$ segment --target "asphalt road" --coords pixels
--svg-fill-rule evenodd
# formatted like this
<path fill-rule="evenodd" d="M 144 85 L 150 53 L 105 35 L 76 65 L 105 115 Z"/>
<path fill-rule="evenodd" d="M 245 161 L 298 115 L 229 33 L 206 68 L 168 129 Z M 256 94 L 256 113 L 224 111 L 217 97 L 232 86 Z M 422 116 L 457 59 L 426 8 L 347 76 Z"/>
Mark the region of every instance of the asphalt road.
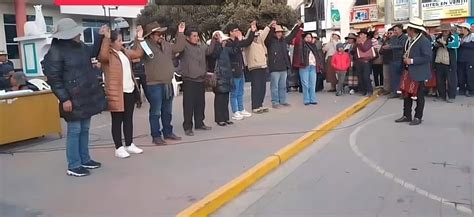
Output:
<path fill-rule="evenodd" d="M 340 127 L 319 141 L 247 190 L 240 196 L 215 213 L 214 217 L 343 217 L 419 217 L 472 216 L 474 191 L 472 169 L 474 165 L 474 98 L 459 97 L 454 105 L 427 98 L 423 125 L 413 127 L 406 124 L 397 124 L 393 121 L 401 116 L 402 101 L 397 99 L 387 100 L 380 98 L 374 103 L 343 124 L 348 127 Z"/>

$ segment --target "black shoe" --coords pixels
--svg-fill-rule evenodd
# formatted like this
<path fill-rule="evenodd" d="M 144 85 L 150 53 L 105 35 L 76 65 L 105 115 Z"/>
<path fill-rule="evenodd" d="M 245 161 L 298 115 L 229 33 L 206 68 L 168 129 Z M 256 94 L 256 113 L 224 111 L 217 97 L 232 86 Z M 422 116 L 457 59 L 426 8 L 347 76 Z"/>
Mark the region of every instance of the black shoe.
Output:
<path fill-rule="evenodd" d="M 90 171 L 85 168 L 81 166 L 81 167 L 76 168 L 72 169 L 68 169 L 67 171 L 67 175 L 72 176 L 79 177 L 86 176 L 90 175 Z"/>
<path fill-rule="evenodd" d="M 233 125 L 235 123 L 231 121 L 226 121 L 225 123 L 229 125 Z"/>
<path fill-rule="evenodd" d="M 225 122 L 217 122 L 217 125 L 222 126 L 227 126 L 227 123 Z"/>
<path fill-rule="evenodd" d="M 409 125 L 413 126 L 418 125 L 422 123 L 422 120 L 418 118 L 415 118 L 414 120 L 409 123 Z"/>
<path fill-rule="evenodd" d="M 82 164 L 82 168 L 83 167 L 87 169 L 94 169 L 99 168 L 101 167 L 101 163 L 91 160 L 89 162 Z"/>
<path fill-rule="evenodd" d="M 317 105 L 319 103 L 315 102 L 311 102 L 310 104 L 313 105 Z"/>
<path fill-rule="evenodd" d="M 309 103 L 304 103 L 305 106 L 309 106 L 311 104 Z"/>
<path fill-rule="evenodd" d="M 412 121 L 412 119 L 405 116 L 402 117 L 394 121 L 397 123 L 408 122 L 410 122 Z"/>
<path fill-rule="evenodd" d="M 160 137 L 156 137 L 155 139 L 154 137 L 152 143 L 158 146 L 163 146 L 167 145 L 166 141 L 164 140 Z"/>
<path fill-rule="evenodd" d="M 183 139 L 182 138 L 178 136 L 173 133 L 169 134 L 171 135 L 164 136 L 164 139 L 167 140 L 179 141 Z"/>
<path fill-rule="evenodd" d="M 185 130 L 185 135 L 188 136 L 194 136 L 194 132 L 191 130 Z"/>
<path fill-rule="evenodd" d="M 201 126 L 194 129 L 199 130 L 211 130 L 212 128 L 212 127 L 204 125 Z"/>

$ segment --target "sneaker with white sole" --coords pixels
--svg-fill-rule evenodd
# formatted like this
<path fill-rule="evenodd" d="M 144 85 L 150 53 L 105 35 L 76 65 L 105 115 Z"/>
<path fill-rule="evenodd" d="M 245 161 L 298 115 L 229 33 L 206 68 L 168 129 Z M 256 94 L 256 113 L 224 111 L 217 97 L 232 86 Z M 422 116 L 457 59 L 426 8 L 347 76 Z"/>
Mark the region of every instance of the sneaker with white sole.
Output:
<path fill-rule="evenodd" d="M 126 147 L 126 151 L 129 153 L 134 154 L 139 154 L 143 153 L 143 150 L 139 148 L 134 144 L 132 143 L 130 146 Z"/>
<path fill-rule="evenodd" d="M 241 112 L 236 112 L 232 115 L 232 119 L 235 120 L 242 120 L 244 117 L 239 113 Z"/>
<path fill-rule="evenodd" d="M 68 169 L 67 171 L 67 175 L 72 176 L 79 177 L 86 176 L 90 175 L 90 171 L 85 168 L 81 166 L 81 167 L 76 168 L 72 169 Z"/>
<path fill-rule="evenodd" d="M 120 147 L 120 148 L 115 150 L 115 156 L 121 158 L 126 158 L 130 156 L 130 155 L 126 150 L 124 146 Z"/>
<path fill-rule="evenodd" d="M 239 112 L 241 116 L 246 117 L 250 117 L 253 115 L 245 110 L 243 110 Z"/>

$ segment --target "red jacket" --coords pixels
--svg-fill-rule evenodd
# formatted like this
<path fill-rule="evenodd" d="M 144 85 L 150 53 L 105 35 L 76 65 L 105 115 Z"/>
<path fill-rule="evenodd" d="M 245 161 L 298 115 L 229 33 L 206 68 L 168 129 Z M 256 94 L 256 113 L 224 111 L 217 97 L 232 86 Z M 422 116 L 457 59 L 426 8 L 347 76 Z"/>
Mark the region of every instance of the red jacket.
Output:
<path fill-rule="evenodd" d="M 351 64 L 351 62 L 349 54 L 346 52 L 338 52 L 332 56 L 332 60 L 331 64 L 335 70 L 335 71 L 342 72 L 347 72 Z"/>

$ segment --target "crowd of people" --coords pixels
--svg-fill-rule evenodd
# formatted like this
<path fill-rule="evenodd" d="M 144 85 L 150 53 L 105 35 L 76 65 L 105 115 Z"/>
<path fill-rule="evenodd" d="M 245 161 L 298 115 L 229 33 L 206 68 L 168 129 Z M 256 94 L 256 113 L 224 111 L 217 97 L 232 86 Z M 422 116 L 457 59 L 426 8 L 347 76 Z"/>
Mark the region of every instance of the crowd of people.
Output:
<path fill-rule="evenodd" d="M 406 30 L 400 25 L 395 25 L 382 35 L 375 31 L 362 30 L 348 35 L 343 44 L 340 32 L 333 32 L 329 42 L 324 45 L 316 33 L 303 31 L 303 24 L 300 20 L 289 31 L 274 20 L 266 26 L 254 20 L 244 35 L 236 23 L 229 23 L 223 31 L 215 31 L 207 44 L 201 39 L 199 30 L 180 22 L 176 35 L 172 41 L 166 40 L 165 35 L 167 28 L 154 21 L 142 27 L 138 25 L 134 47 L 124 48 L 121 35 L 105 25 L 101 28 L 93 46 L 87 46 L 79 39 L 83 29 L 71 19 L 65 18 L 58 21 L 51 47 L 43 62 L 45 75 L 60 103 L 60 113 L 67 123 L 67 142 L 68 175 L 77 176 L 89 175 L 89 169 L 99 168 L 102 164 L 91 159 L 88 149 L 90 121 L 92 116 L 106 110 L 110 111 L 112 119 L 111 133 L 116 147 L 115 156 L 125 158 L 133 154 L 140 154 L 144 151 L 133 143 L 133 107 L 141 105 L 142 87 L 149 104 L 149 121 L 152 143 L 161 147 L 183 139 L 174 133 L 172 122 L 174 96 L 172 82 L 176 72 L 182 77 L 183 107 L 183 128 L 186 136 L 194 136 L 194 130 L 207 131 L 213 129 L 205 123 L 206 89 L 211 88 L 214 93 L 214 120 L 218 126 L 232 125 L 236 121 L 258 114 L 269 112 L 270 108 L 264 106 L 268 78 L 270 82 L 271 109 L 282 109 L 290 106 L 287 100 L 287 75 L 293 70 L 297 70 L 302 93 L 302 103 L 307 106 L 318 105 L 317 91 L 321 90 L 322 78 L 329 84 L 328 92 L 334 92 L 337 96 L 356 93 L 365 96 L 371 96 L 377 88 L 389 98 L 404 98 L 404 114 L 397 122 L 408 122 L 412 125 L 420 125 L 423 115 L 425 86 L 436 74 L 437 85 L 428 87 L 436 91 L 437 95 L 448 102 L 452 102 L 458 93 L 468 96 L 474 91 L 474 61 L 468 57 L 474 54 L 474 34 L 467 23 L 455 26 L 445 25 L 440 26 L 440 35 L 429 35 L 421 20 L 411 19 Z M 243 98 L 245 93 L 244 86 L 246 73 L 251 83 L 251 111 L 246 111 Z M 105 88 L 98 83 L 96 72 L 99 63 L 103 72 Z M 413 119 L 411 107 L 414 101 L 417 105 Z"/>

